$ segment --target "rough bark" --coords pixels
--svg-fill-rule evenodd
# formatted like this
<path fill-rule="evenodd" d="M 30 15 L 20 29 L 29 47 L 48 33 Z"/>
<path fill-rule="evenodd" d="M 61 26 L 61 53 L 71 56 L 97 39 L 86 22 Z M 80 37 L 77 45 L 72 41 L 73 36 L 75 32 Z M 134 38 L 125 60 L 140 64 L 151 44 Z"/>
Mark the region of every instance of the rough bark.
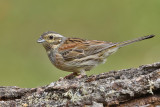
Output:
<path fill-rule="evenodd" d="M 43 107 L 47 106 L 48 107 L 52 106 L 57 107 L 65 106 L 70 107 L 74 106 L 91 107 L 115 106 L 125 107 L 126 106 L 130 107 L 135 106 L 140 106 L 151 107 L 160 105 L 160 62 L 158 62 L 153 64 L 143 65 L 138 68 L 133 68 L 122 70 L 106 72 L 98 75 L 94 75 L 87 77 L 68 79 L 61 79 L 46 86 L 35 88 L 20 88 L 15 86 L 7 87 L 0 87 L 0 107 L 17 106 L 22 106 L 26 107 L 30 106 Z"/>

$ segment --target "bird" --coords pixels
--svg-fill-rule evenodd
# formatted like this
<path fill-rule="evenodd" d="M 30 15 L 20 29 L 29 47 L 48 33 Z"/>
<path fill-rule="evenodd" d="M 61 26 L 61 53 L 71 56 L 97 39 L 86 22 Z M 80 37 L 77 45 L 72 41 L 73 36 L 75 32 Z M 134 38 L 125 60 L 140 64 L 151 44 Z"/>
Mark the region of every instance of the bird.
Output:
<path fill-rule="evenodd" d="M 140 41 L 145 40 L 151 38 L 152 38 L 156 35 L 149 35 L 141 37 L 131 40 L 120 42 L 116 42 L 116 43 L 104 41 L 94 40 L 90 40 L 78 38 L 72 38 L 63 36 L 60 34 L 53 31 L 49 31 L 44 33 L 43 33 L 37 41 L 37 42 L 42 44 L 45 49 L 52 64 L 57 68 L 64 71 L 72 72 L 71 76 L 72 75 L 78 76 L 79 75 L 86 75 L 86 71 L 89 71 L 95 67 L 100 64 L 105 63 L 108 57 L 109 56 L 114 53 L 120 48 L 127 45 Z"/>

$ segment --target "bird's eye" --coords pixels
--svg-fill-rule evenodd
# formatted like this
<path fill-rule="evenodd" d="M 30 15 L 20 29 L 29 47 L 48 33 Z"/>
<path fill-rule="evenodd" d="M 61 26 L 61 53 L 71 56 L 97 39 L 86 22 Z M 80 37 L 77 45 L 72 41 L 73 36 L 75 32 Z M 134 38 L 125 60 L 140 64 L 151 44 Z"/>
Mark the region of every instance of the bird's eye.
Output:
<path fill-rule="evenodd" d="M 53 36 L 49 36 L 49 39 L 53 39 Z"/>

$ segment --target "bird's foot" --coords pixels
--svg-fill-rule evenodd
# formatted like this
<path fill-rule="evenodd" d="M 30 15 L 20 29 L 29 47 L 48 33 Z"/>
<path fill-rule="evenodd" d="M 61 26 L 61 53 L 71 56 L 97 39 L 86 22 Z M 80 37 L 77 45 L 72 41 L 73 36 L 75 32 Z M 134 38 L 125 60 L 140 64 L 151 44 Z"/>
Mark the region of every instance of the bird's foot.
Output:
<path fill-rule="evenodd" d="M 75 78 L 79 79 L 85 77 L 87 77 L 87 75 L 77 75 L 79 76 L 75 76 Z"/>
<path fill-rule="evenodd" d="M 73 79 L 74 78 L 79 79 L 87 76 L 85 72 L 84 74 L 84 72 L 79 74 L 80 73 L 74 72 L 64 77 L 63 79 Z"/>

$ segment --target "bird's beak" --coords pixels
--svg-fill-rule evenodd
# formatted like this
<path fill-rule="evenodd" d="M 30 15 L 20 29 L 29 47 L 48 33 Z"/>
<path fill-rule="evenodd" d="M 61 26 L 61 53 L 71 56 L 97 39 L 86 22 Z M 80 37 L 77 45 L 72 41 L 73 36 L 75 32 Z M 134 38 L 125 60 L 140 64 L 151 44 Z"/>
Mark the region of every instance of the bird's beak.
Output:
<path fill-rule="evenodd" d="M 42 43 L 46 41 L 41 37 L 37 40 L 38 43 Z"/>

